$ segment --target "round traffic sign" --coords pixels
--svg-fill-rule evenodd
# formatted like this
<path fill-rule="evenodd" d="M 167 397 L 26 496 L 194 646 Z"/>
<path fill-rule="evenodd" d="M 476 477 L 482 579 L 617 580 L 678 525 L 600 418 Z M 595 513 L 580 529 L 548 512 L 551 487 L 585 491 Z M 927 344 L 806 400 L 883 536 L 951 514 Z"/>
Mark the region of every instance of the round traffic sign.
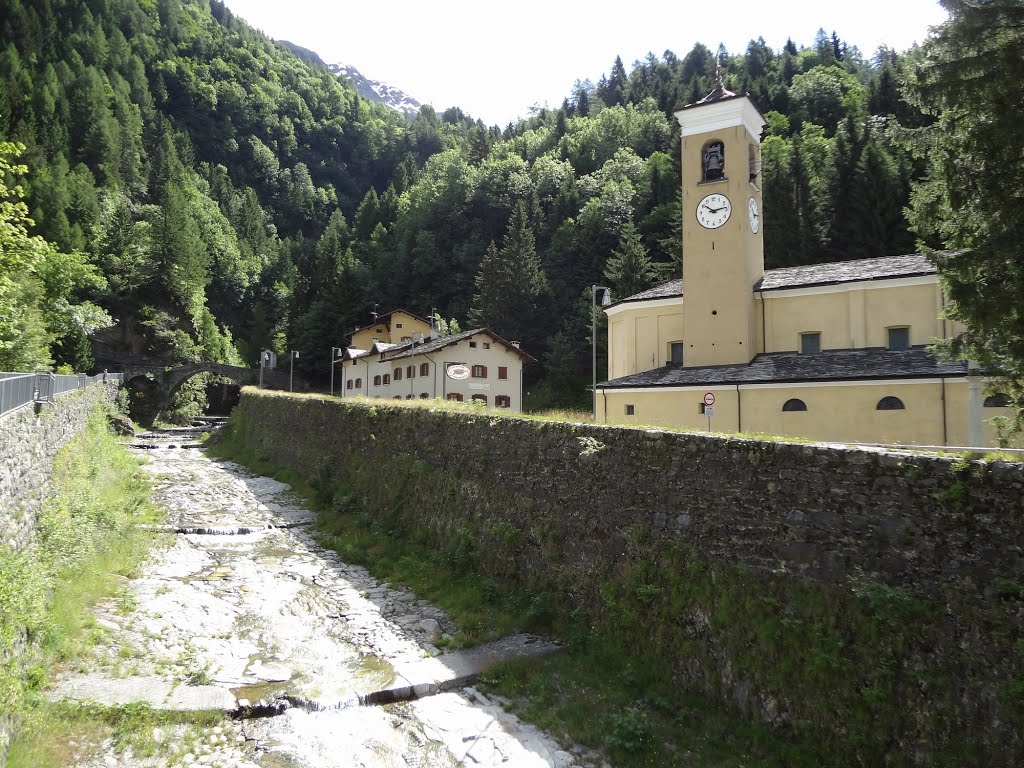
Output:
<path fill-rule="evenodd" d="M 710 407 L 714 405 L 716 401 L 715 394 L 709 392 L 704 395 L 703 401 L 705 405 Z"/>

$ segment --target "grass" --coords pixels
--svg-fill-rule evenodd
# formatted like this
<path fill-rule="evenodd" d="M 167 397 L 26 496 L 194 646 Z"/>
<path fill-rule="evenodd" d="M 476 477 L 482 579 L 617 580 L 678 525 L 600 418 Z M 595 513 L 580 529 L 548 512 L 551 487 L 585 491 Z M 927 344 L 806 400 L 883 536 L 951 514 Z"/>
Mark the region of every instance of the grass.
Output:
<path fill-rule="evenodd" d="M 812 748 L 786 742 L 764 727 L 749 723 L 727 709 L 698 696 L 678 692 L 672 685 L 670 672 L 605 635 L 584 632 L 571 640 L 565 652 L 548 657 L 503 663 L 489 671 L 477 686 L 486 692 L 509 697 L 516 714 L 558 736 L 563 743 L 581 743 L 602 750 L 618 768 L 656 768 L 673 765 L 720 767 L 819 766 L 820 758 Z"/>
<path fill-rule="evenodd" d="M 76 743 L 110 729 L 117 734 L 137 718 L 121 713 L 96 715 L 97 710 L 46 703 L 40 694 L 52 670 L 59 666 L 79 666 L 103 636 L 96 629 L 91 609 L 101 599 L 118 596 L 121 612 L 134 610 L 134 597 L 123 588 L 125 578 L 134 575 L 155 539 L 138 524 L 159 522 L 162 513 L 150 502 L 150 485 L 138 462 L 108 430 L 105 411 L 99 408 L 90 415 L 84 429 L 57 455 L 49 493 L 43 503 L 32 551 L 18 553 L 0 545 L 0 585 L 0 617 L 0 639 L 27 638 L 26 652 L 0 665 L 0 711 L 18 714 L 24 724 L 12 747 L 9 768 L 68 765 L 67 753 Z"/>
<path fill-rule="evenodd" d="M 475 414 L 492 418 L 512 419 L 590 425 L 594 424 L 591 411 L 572 408 L 550 408 L 529 412 L 513 412 L 489 408 L 477 402 L 458 402 L 439 399 L 387 400 L 363 396 L 333 397 L 317 393 L 292 393 L 275 390 L 258 390 L 262 396 L 333 400 L 373 408 L 398 408 Z M 785 442 L 811 443 L 815 441 L 799 438 L 761 434 L 710 432 L 701 429 L 688 429 L 652 424 L 625 423 L 612 420 L 597 422 L 596 426 L 605 426 L 646 431 L 652 430 L 677 434 L 688 434 L 726 438 L 736 438 Z"/>
<path fill-rule="evenodd" d="M 44 702 L 34 709 L 26 719 L 9 755 L 8 768 L 24 766 L 39 768 L 80 765 L 99 755 L 99 745 L 109 738 L 117 752 L 128 752 L 139 758 L 162 754 L 177 762 L 186 754 L 195 751 L 207 730 L 223 722 L 223 712 L 182 712 L 158 711 L 142 704 L 108 707 L 91 704 Z"/>
<path fill-rule="evenodd" d="M 591 411 L 572 408 L 546 408 L 538 411 L 516 413 L 490 409 L 478 403 L 448 401 L 439 399 L 417 400 L 387 400 L 358 396 L 333 399 L 376 408 L 387 407 L 438 410 L 460 413 L 474 413 L 492 418 L 501 418 L 589 425 L 594 424 Z M 703 429 L 691 429 L 653 424 L 641 424 L 608 419 L 595 425 L 637 430 L 718 437 L 724 439 L 732 439 L 799 444 L 844 444 L 856 449 L 859 444 L 840 441 L 825 441 L 795 436 L 754 433 L 709 432 Z M 933 455 L 946 455 L 961 456 L 988 461 L 1024 462 L 1024 454 L 996 450 L 956 451 L 917 448 L 911 445 L 891 449 L 897 451 Z M 325 399 L 331 396 L 317 393 L 292 393 L 270 390 L 260 390 L 265 395 Z"/>

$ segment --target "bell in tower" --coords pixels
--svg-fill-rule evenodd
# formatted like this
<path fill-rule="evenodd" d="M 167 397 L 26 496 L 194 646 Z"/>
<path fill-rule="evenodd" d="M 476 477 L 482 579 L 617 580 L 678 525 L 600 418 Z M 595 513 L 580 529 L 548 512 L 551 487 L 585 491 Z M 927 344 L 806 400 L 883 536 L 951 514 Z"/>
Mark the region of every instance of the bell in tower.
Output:
<path fill-rule="evenodd" d="M 713 141 L 706 145 L 703 151 L 703 175 L 702 180 L 705 182 L 716 181 L 724 178 L 725 159 L 724 158 L 724 144 L 720 141 Z"/>

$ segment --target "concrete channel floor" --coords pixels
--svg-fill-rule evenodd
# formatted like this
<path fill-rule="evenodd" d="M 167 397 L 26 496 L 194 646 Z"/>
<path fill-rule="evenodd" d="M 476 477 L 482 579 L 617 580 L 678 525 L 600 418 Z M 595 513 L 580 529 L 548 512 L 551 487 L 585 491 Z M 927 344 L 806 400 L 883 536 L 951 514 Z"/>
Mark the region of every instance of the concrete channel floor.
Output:
<path fill-rule="evenodd" d="M 163 544 L 154 551 L 139 577 L 126 582 L 118 597 L 97 609 L 96 625 L 102 634 L 91 657 L 60 677 L 50 693 L 51 698 L 112 704 L 144 702 L 156 709 L 224 711 L 225 721 L 208 732 L 187 734 L 164 728 L 155 735 L 160 746 L 155 756 L 137 757 L 107 744 L 82 754 L 82 767 L 161 768 L 174 765 L 206 765 L 224 768 L 306 768 L 410 766 L 601 766 L 597 755 L 578 746 L 566 751 L 548 735 L 523 722 L 470 686 L 476 675 L 499 658 L 553 652 L 557 645 L 523 634 L 465 652 L 440 653 L 433 644 L 451 625 L 445 613 L 406 590 L 376 581 L 364 568 L 348 565 L 316 543 L 306 528 L 314 517 L 282 482 L 254 475 L 234 463 L 210 461 L 189 432 L 147 435 L 135 441 L 155 481 L 157 500 L 168 510 Z"/>

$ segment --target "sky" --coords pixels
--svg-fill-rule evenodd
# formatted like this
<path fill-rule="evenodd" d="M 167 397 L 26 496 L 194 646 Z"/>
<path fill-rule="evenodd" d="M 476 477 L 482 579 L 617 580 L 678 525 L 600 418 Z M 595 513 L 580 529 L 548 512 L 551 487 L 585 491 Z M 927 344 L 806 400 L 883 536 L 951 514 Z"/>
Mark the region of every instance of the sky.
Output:
<path fill-rule="evenodd" d="M 730 53 L 743 53 L 748 42 L 759 37 L 778 52 L 790 37 L 798 47 L 812 45 L 818 28 L 833 32 L 868 58 L 882 44 L 901 51 L 925 40 L 929 27 L 947 19 L 937 0 L 784 0 L 736 0 L 698 3 L 688 0 L 671 3 L 636 0 L 611 4 L 573 0 L 517 0 L 500 4 L 483 0 L 359 0 L 224 0 L 231 11 L 276 40 L 287 40 L 316 52 L 328 63 L 350 63 L 366 77 L 386 82 L 440 111 L 454 105 L 489 125 L 504 126 L 536 106 L 558 107 L 579 79 L 595 81 L 609 72 L 617 54 L 630 72 L 632 63 L 652 52 L 659 56 L 667 49 L 682 57 L 699 41 L 715 51 L 721 42 Z"/>

